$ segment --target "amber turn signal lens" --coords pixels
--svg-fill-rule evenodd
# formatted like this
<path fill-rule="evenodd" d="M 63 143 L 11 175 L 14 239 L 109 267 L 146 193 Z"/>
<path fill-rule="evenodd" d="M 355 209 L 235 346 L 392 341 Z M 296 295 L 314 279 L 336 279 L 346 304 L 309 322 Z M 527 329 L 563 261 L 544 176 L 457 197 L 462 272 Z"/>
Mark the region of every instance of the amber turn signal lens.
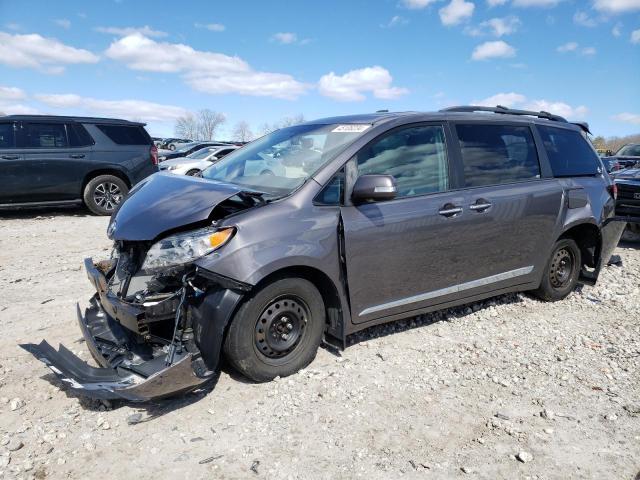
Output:
<path fill-rule="evenodd" d="M 223 245 L 230 239 L 234 232 L 234 228 L 228 228 L 219 230 L 209 236 L 209 241 L 211 248 L 215 249 Z"/>

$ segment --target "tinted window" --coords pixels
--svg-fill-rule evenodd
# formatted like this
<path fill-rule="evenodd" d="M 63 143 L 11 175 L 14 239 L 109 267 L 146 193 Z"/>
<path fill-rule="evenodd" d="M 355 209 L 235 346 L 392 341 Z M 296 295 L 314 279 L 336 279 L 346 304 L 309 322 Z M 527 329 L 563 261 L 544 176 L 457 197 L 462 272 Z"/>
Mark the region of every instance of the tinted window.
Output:
<path fill-rule="evenodd" d="M 221 150 L 215 155 L 217 158 L 221 158 L 225 156 L 234 150 L 235 149 L 223 149 L 225 150 Z"/>
<path fill-rule="evenodd" d="M 5 149 L 10 148 L 14 148 L 15 146 L 14 128 L 13 123 L 0 123 L 0 148 Z"/>
<path fill-rule="evenodd" d="M 68 147 L 65 125 L 61 123 L 53 123 L 49 124 L 43 123 L 28 123 L 25 128 L 26 136 L 26 148 L 63 148 Z"/>
<path fill-rule="evenodd" d="M 357 156 L 359 174 L 384 174 L 393 175 L 397 182 L 398 196 L 403 197 L 445 191 L 448 187 L 447 159 L 444 132 L 442 126 L 414 126 L 399 129 L 370 144 L 362 149 Z"/>
<path fill-rule="evenodd" d="M 540 168 L 534 141 L 529 127 L 472 124 L 474 125 L 457 125 L 456 128 L 460 144 L 464 170 L 465 186 L 470 187 L 509 183 L 530 180 L 540 177 Z"/>
<path fill-rule="evenodd" d="M 97 127 L 115 143 L 121 145 L 149 145 L 152 143 L 149 136 L 142 126 L 105 125 L 97 125 Z"/>
<path fill-rule="evenodd" d="M 67 131 L 69 142 L 71 147 L 76 147 L 89 146 L 95 144 L 92 138 L 85 128 L 80 124 L 67 124 Z"/>
<path fill-rule="evenodd" d="M 316 197 L 315 201 L 320 204 L 327 205 L 337 205 L 341 204 L 343 200 L 344 182 L 344 171 L 340 170 Z"/>
<path fill-rule="evenodd" d="M 544 146 L 548 156 L 554 176 L 561 177 L 567 176 L 594 175 L 598 173 L 599 160 L 596 154 L 582 134 L 576 131 L 565 129 L 538 125 L 537 127 L 543 140 Z"/>
<path fill-rule="evenodd" d="M 616 155 L 623 156 L 640 156 L 640 145 L 629 145 L 622 147 L 616 154 Z"/>

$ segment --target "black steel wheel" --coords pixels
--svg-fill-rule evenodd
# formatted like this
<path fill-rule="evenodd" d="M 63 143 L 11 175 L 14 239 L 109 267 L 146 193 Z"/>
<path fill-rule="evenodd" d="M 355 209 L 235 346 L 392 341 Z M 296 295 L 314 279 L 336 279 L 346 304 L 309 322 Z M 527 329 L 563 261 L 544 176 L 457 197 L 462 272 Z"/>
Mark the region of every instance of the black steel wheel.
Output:
<path fill-rule="evenodd" d="M 323 300 L 316 287 L 310 282 L 301 278 L 284 278 L 265 285 L 254 293 L 241 305 L 230 324 L 224 344 L 225 356 L 234 368 L 255 381 L 268 381 L 278 376 L 282 377 L 290 375 L 307 366 L 313 359 L 321 342 L 325 324 L 325 312 Z"/>
<path fill-rule="evenodd" d="M 100 215 L 111 215 L 122 201 L 128 192 L 128 188 L 125 182 L 121 179 L 113 175 L 99 175 L 88 182 L 84 191 L 83 197 L 85 205 L 95 214 Z"/>
<path fill-rule="evenodd" d="M 563 299 L 571 293 L 577 285 L 582 265 L 581 260 L 581 253 L 579 248 L 573 239 L 567 238 L 559 240 L 553 247 L 551 256 L 545 269 L 539 288 L 533 292 L 537 296 L 541 299 L 547 301 L 555 301 Z"/>

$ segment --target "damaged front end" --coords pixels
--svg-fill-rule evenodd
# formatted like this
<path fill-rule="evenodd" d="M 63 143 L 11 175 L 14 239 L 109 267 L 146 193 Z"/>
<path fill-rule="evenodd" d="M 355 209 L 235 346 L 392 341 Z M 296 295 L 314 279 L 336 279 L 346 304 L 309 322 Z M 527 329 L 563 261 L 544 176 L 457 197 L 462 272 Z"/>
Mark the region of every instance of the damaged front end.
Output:
<path fill-rule="evenodd" d="M 219 218 L 255 204 L 238 197 L 238 192 L 231 189 L 212 188 L 210 182 L 166 178 L 158 175 L 141 188 L 137 188 L 113 217 L 108 230 L 109 236 L 115 241 L 112 259 L 95 263 L 90 259 L 84 260 L 87 274 L 96 291 L 84 313 L 77 307 L 78 321 L 87 346 L 100 368 L 92 367 L 61 345 L 57 351 L 45 341 L 21 346 L 43 362 L 74 391 L 82 395 L 102 399 L 123 399 L 131 401 L 148 401 L 192 390 L 214 377 L 218 366 L 225 329 L 244 294 L 250 289 L 248 285 L 199 267 L 197 260 L 214 253 L 235 235 L 235 227 L 219 227 Z M 179 215 L 166 215 L 159 220 L 153 219 L 154 211 L 168 211 L 166 191 L 188 191 L 185 196 L 195 200 L 183 206 L 183 216 L 189 220 L 181 230 Z M 152 200 L 159 189 L 165 193 L 164 205 Z"/>

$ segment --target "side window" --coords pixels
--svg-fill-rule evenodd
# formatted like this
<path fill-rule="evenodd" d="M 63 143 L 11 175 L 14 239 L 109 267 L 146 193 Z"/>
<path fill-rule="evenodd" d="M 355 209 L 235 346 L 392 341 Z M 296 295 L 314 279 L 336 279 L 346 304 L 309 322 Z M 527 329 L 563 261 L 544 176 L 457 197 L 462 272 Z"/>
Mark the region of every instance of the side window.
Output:
<path fill-rule="evenodd" d="M 70 147 L 78 147 L 89 146 L 94 144 L 94 140 L 87 131 L 81 124 L 70 123 L 71 124 L 66 124 Z"/>
<path fill-rule="evenodd" d="M 343 203 L 344 189 L 344 185 L 345 173 L 344 175 L 344 169 L 339 171 L 315 198 L 316 203 L 324 205 L 339 205 Z"/>
<path fill-rule="evenodd" d="M 26 141 L 26 148 L 64 148 L 68 147 L 65 125 L 61 123 L 29 123 L 25 125 Z"/>
<path fill-rule="evenodd" d="M 233 149 L 226 149 L 219 151 L 216 155 L 217 158 L 222 158 L 227 155 L 233 151 Z"/>
<path fill-rule="evenodd" d="M 456 129 L 459 141 L 464 169 L 465 187 L 472 187 L 502 184 L 524 181 L 540 178 L 540 166 L 534 140 L 530 128 L 526 127 L 489 124 L 457 124 Z"/>
<path fill-rule="evenodd" d="M 121 145 L 150 145 L 152 142 L 150 137 L 144 128 L 140 126 L 110 125 L 96 125 L 101 131 L 115 143 Z"/>
<path fill-rule="evenodd" d="M 551 165 L 551 168 L 554 176 L 561 177 L 587 175 L 594 175 L 598 174 L 599 162 L 597 155 L 587 142 L 580 132 L 572 130 L 538 125 L 537 127 L 540 134 Z"/>
<path fill-rule="evenodd" d="M 444 191 L 448 189 L 448 173 L 446 147 L 443 126 L 427 125 L 400 128 L 390 133 L 363 148 L 357 155 L 358 171 L 359 175 L 368 174 L 382 174 L 393 175 L 397 182 L 398 198 Z"/>
<path fill-rule="evenodd" d="M 0 123 L 0 149 L 8 149 L 15 148 L 15 144 L 14 123 Z"/>

